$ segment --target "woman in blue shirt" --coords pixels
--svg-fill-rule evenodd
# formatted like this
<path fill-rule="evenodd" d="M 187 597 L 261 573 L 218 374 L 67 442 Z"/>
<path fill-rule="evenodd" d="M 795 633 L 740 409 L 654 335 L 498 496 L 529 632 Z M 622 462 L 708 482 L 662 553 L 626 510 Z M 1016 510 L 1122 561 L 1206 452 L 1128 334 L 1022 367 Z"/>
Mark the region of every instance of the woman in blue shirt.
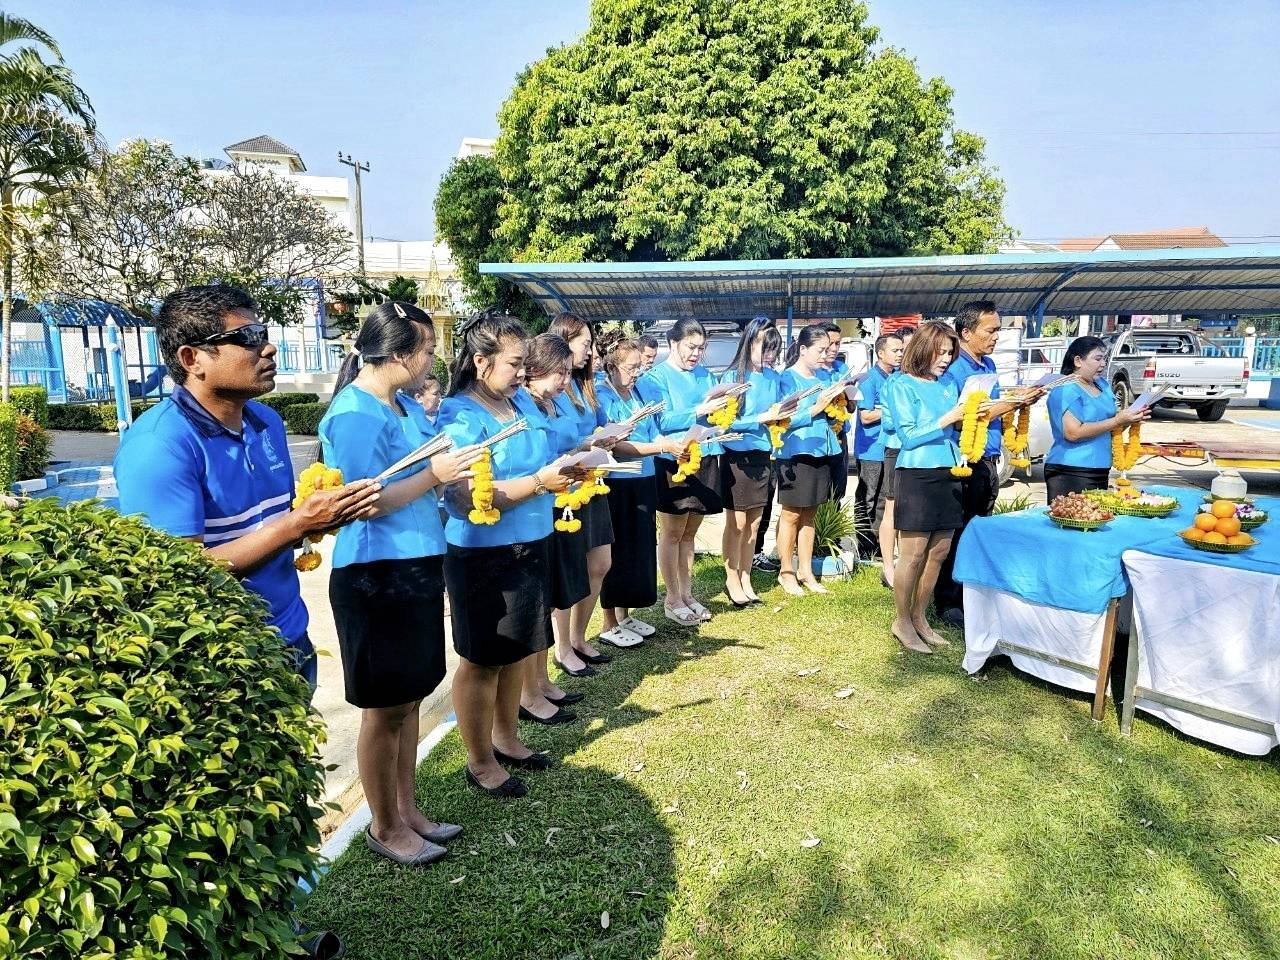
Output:
<path fill-rule="evenodd" d="M 964 525 L 960 480 L 950 470 L 961 462 L 952 426 L 964 418 L 956 387 L 938 381 L 958 351 L 958 337 L 950 325 L 932 320 L 921 326 L 904 353 L 900 375 L 887 383 L 886 400 L 901 447 L 896 463 L 896 492 L 895 521 L 899 536 L 899 554 L 893 583 L 897 616 L 892 625 L 892 633 L 906 649 L 921 653 L 933 653 L 928 643 L 945 646 L 948 642 L 929 625 L 925 612 L 955 531 Z"/>
<path fill-rule="evenodd" d="M 1107 488 L 1112 464 L 1111 433 L 1116 429 L 1149 419 L 1150 409 L 1133 413 L 1126 410 L 1117 412 L 1117 401 L 1105 378 L 1107 348 L 1104 341 L 1096 337 L 1081 337 L 1070 343 L 1060 371 L 1076 378 L 1051 392 L 1047 401 L 1053 443 L 1045 461 L 1044 473 L 1049 504 L 1057 497 L 1068 493 Z"/>
<path fill-rule="evenodd" d="M 653 416 L 640 420 L 627 438 L 614 446 L 614 457 L 621 459 L 640 459 L 643 465 L 640 474 L 609 473 L 606 478 L 611 491 L 607 497 L 615 538 L 613 564 L 604 579 L 600 595 L 605 629 L 600 639 L 622 648 L 636 646 L 655 632 L 655 627 L 633 615 L 630 611 L 653 605 L 657 599 L 656 529 L 657 492 L 653 459 L 656 454 L 680 455 L 685 447 L 678 439 L 659 436 Z M 645 406 L 633 389 L 641 373 L 641 344 L 620 330 L 602 334 L 596 350 L 606 377 L 597 393 L 609 422 L 621 423 Z"/>
<path fill-rule="evenodd" d="M 418 810 L 414 795 L 419 703 L 445 678 L 443 590 L 444 535 L 435 491 L 466 476 L 480 453 L 476 448 L 456 447 L 395 476 L 385 485 L 375 515 L 337 530 L 329 592 L 340 646 L 347 701 L 362 709 L 357 761 L 372 815 L 365 842 L 377 854 L 408 865 L 428 864 L 446 854 L 441 844 L 462 832 L 459 827 L 431 822 Z M 373 477 L 426 442 L 437 432 L 412 396 L 433 367 L 436 337 L 429 317 L 412 305 L 389 301 L 365 318 L 353 352 L 339 372 L 332 401 L 319 429 L 325 463 L 350 479 Z"/>
<path fill-rule="evenodd" d="M 781 508 L 778 522 L 777 545 L 780 564 L 778 582 L 785 592 L 797 596 L 805 595 L 801 585 L 816 593 L 828 592 L 814 577 L 812 566 L 815 533 L 813 520 L 819 506 L 831 498 L 833 485 L 832 458 L 839 458 L 841 447 L 832 424 L 825 413 L 827 406 L 845 389 L 842 382 L 832 386 L 821 372 L 829 346 L 828 332 L 821 325 L 812 325 L 801 330 L 789 349 L 787 370 L 781 375 L 780 392 L 783 397 L 817 386 L 822 388 L 818 394 L 801 402 L 800 408 L 791 418 L 778 459 L 778 502 Z"/>
<path fill-rule="evenodd" d="M 774 368 L 781 350 L 781 338 L 772 319 L 762 316 L 753 319 L 744 331 L 732 362 L 721 378 L 721 383 L 749 383 L 751 388 L 739 398 L 739 415 L 729 430 L 743 434 L 743 439 L 726 443 L 721 458 L 721 497 L 725 507 L 725 524 L 722 542 L 722 552 L 726 574 L 726 593 L 736 608 L 762 604 L 754 589 L 750 577 L 756 537 L 765 505 L 769 498 L 772 463 L 771 436 L 766 422 L 762 421 L 782 398 L 781 377 Z"/>
<path fill-rule="evenodd" d="M 718 513 L 723 509 L 719 493 L 719 446 L 701 443 L 701 462 L 697 472 L 678 483 L 673 479 L 678 467 L 677 456 L 663 453 L 656 458 L 660 531 L 658 562 L 666 588 L 664 615 L 681 626 L 693 626 L 710 618 L 710 611 L 692 596 L 692 572 L 696 534 L 705 515 Z M 657 416 L 657 429 L 665 434 L 682 435 L 695 425 L 706 426 L 706 417 L 727 405 L 726 398 L 705 399 L 717 385 L 714 375 L 700 363 L 706 347 L 706 330 L 698 320 L 682 317 L 667 333 L 670 350 L 668 357 L 641 378 L 636 388 L 645 404 L 661 401 L 666 405 Z"/>
<path fill-rule="evenodd" d="M 471 479 L 449 488 L 444 573 L 450 600 L 454 646 L 461 659 L 452 688 L 460 733 L 467 750 L 466 781 L 496 797 L 518 797 L 528 793 L 522 781 L 507 775 L 500 763 L 523 769 L 544 769 L 550 762 L 520 741 L 517 724 L 523 676 L 534 666 L 529 662 L 550 646 L 549 557 L 553 495 L 567 488 L 576 474 L 548 466 L 555 457 L 544 433 L 532 424 L 538 413 L 528 395 L 517 394 L 523 379 L 528 332 L 516 317 L 487 312 L 471 316 L 459 329 L 461 341 L 439 417 L 440 427 L 463 446 L 495 435 L 517 420 L 531 422 L 531 427 L 491 447 L 492 507 L 501 513 L 495 524 L 473 523 L 469 515 L 482 496 Z"/>

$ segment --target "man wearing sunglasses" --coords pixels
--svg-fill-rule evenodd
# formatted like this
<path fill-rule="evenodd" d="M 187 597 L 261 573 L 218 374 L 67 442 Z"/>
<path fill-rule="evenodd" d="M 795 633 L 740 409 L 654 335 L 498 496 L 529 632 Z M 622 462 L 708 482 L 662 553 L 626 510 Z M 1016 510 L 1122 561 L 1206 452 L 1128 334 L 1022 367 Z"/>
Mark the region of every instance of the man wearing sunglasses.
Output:
<path fill-rule="evenodd" d="M 221 285 L 186 288 L 165 298 L 157 320 L 157 336 L 170 376 L 177 385 L 172 396 L 145 412 L 124 435 L 113 466 L 123 514 L 142 514 L 153 527 L 202 543 L 211 555 L 224 562 L 269 604 L 269 620 L 295 654 L 300 672 L 314 689 L 316 678 L 315 652 L 307 634 L 308 619 L 293 561 L 293 547 L 305 536 L 372 516 L 381 486 L 361 479 L 336 490 L 317 492 L 293 510 L 294 481 L 284 425 L 277 413 L 252 399 L 274 389 L 277 348 L 268 341 L 266 327 L 256 318 L 256 305 L 245 291 Z"/>

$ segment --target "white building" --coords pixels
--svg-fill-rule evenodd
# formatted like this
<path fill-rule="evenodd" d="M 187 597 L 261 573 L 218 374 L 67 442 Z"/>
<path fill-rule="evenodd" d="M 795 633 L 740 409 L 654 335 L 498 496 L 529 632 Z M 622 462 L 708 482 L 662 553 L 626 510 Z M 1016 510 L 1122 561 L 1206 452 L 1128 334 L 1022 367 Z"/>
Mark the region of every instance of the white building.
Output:
<path fill-rule="evenodd" d="M 225 147 L 224 151 L 234 164 L 268 171 L 283 177 L 293 184 L 299 191 L 316 199 L 343 228 L 354 232 L 354 219 L 349 182 L 346 176 L 318 176 L 309 174 L 302 158 L 297 151 L 271 136 L 263 134 Z M 226 164 L 219 160 L 205 160 L 204 171 L 209 176 L 223 176 L 227 174 Z"/>

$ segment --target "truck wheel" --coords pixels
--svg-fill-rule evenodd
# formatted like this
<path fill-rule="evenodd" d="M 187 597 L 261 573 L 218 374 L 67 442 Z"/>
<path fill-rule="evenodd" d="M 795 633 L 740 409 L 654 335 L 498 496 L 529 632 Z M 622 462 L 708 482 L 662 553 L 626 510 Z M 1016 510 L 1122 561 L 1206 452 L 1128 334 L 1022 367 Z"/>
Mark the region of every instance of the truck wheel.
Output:
<path fill-rule="evenodd" d="M 1196 410 L 1199 420 L 1206 422 L 1216 422 L 1222 419 L 1228 406 L 1228 401 L 1224 400 L 1198 404 Z"/>
<path fill-rule="evenodd" d="M 1133 401 L 1134 397 L 1127 380 L 1123 377 L 1118 377 L 1113 383 L 1113 392 L 1116 398 L 1118 409 L 1123 410 L 1127 408 Z"/>
<path fill-rule="evenodd" d="M 1003 487 L 1011 478 L 1014 470 L 1008 450 L 1002 447 L 1000 452 L 998 461 L 996 466 L 998 486 Z"/>

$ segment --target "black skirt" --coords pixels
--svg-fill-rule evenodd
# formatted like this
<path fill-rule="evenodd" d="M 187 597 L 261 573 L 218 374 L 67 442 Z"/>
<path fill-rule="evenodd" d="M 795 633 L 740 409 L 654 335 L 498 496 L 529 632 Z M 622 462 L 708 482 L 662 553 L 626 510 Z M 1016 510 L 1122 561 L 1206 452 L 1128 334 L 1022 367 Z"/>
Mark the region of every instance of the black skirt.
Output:
<path fill-rule="evenodd" d="M 602 496 L 597 495 L 590 500 L 582 510 L 577 512 L 577 517 L 582 520 L 583 525 L 579 535 L 585 538 L 585 545 L 587 550 L 614 543 L 615 538 L 611 518 L 611 511 L 608 502 L 608 495 Z M 612 481 L 606 480 L 606 484 L 612 489 Z"/>
<path fill-rule="evenodd" d="M 749 450 L 745 451 L 726 451 L 720 455 L 720 493 L 725 509 L 742 512 L 763 507 L 769 496 L 770 473 L 772 463 L 769 451 Z"/>
<path fill-rule="evenodd" d="M 838 460 L 838 456 L 817 457 L 799 454 L 778 462 L 778 501 L 781 505 L 799 509 L 815 507 L 831 499 L 833 483 L 832 460 Z"/>
<path fill-rule="evenodd" d="M 460 656 L 477 665 L 495 667 L 511 664 L 548 648 L 551 644 L 549 585 L 550 579 L 550 536 L 537 541 L 490 547 L 460 547 L 450 544 L 444 561 L 444 576 L 450 599 L 454 648 Z"/>
<path fill-rule="evenodd" d="M 716 455 L 703 455 L 697 472 L 680 483 L 671 482 L 677 467 L 676 461 L 661 457 L 654 457 L 657 470 L 658 512 L 677 515 L 692 513 L 707 515 L 721 513 L 723 506 L 719 491 L 720 481 L 720 457 Z"/>
<path fill-rule="evenodd" d="M 909 532 L 929 532 L 961 529 L 964 524 L 964 516 L 961 480 L 951 474 L 950 468 L 896 468 L 895 530 Z"/>
<path fill-rule="evenodd" d="M 657 601 L 656 525 L 657 486 L 655 476 L 608 479 L 612 491 L 607 498 L 612 518 L 614 541 L 611 566 L 603 581 L 600 598 L 602 608 L 623 607 L 636 609 L 650 606 Z"/>
<path fill-rule="evenodd" d="M 329 584 L 329 595 L 341 652 L 346 701 L 360 708 L 394 707 L 424 698 L 445 678 L 443 556 L 413 559 L 372 561 L 332 569 Z"/>
<path fill-rule="evenodd" d="M 549 541 L 550 591 L 549 603 L 554 610 L 566 610 L 587 596 L 590 590 L 586 559 L 587 547 L 585 520 L 582 529 L 575 532 L 554 531 Z M 553 521 L 562 518 L 563 508 L 553 508 Z M 574 515 L 581 520 L 584 511 L 578 511 Z"/>
<path fill-rule="evenodd" d="M 886 448 L 884 458 L 884 470 L 885 474 L 882 485 L 883 496 L 885 500 L 894 500 L 896 496 L 896 463 L 898 456 L 899 448 Z"/>
<path fill-rule="evenodd" d="M 1056 497 L 1070 493 L 1081 493 L 1087 490 L 1107 489 L 1109 485 L 1110 468 L 1089 468 L 1045 463 L 1044 470 L 1048 503 L 1052 504 Z"/>

